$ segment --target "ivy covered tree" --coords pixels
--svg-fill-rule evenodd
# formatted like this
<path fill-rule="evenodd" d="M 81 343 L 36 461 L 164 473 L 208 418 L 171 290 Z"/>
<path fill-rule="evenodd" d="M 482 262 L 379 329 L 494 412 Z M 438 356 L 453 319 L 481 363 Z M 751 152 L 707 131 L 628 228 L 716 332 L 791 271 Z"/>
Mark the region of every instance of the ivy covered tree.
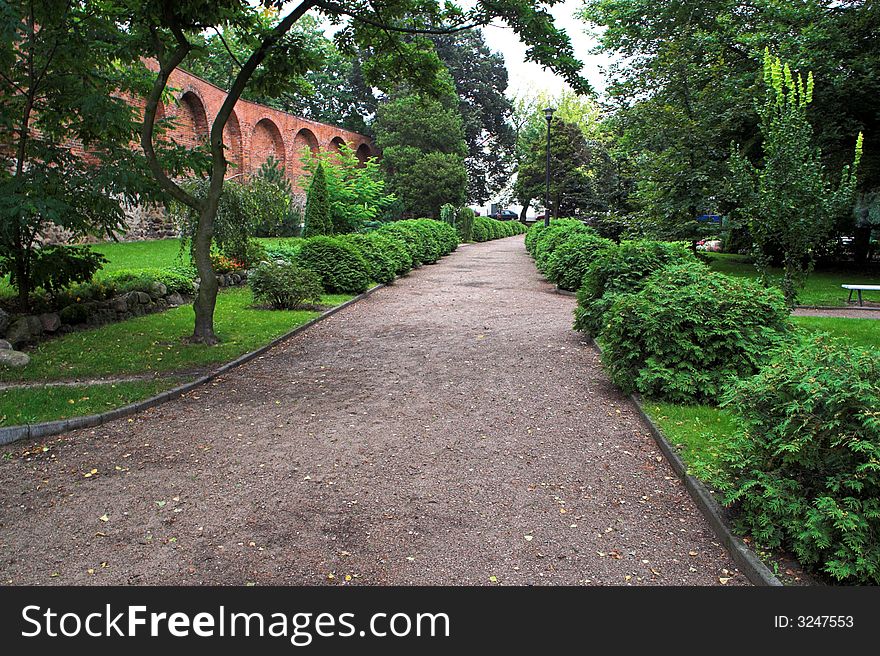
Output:
<path fill-rule="evenodd" d="M 554 3 L 519 0 L 479 0 L 466 10 L 454 2 L 431 0 L 264 0 L 263 5 L 279 10 L 268 25 L 258 20 L 264 9 L 236 0 L 147 0 L 116 0 L 143 55 L 151 56 L 159 63 L 146 101 L 140 141 L 152 173 L 171 197 L 198 212 L 199 218 L 193 240 L 196 264 L 202 283 L 194 303 L 195 321 L 192 341 L 213 344 L 218 341 L 213 328 L 217 288 L 210 257 L 214 221 L 228 166 L 223 141 L 223 131 L 235 104 L 249 86 L 274 97 L 295 79 L 320 68 L 323 63 L 293 30 L 310 11 L 339 26 L 333 40 L 344 55 L 363 50 L 371 55 L 361 66 L 368 84 L 389 89 L 406 79 L 413 89 L 435 90 L 441 65 L 432 44 L 424 35 L 450 33 L 484 25 L 497 18 L 507 23 L 528 45 L 526 58 L 543 64 L 566 78 L 579 91 L 589 87 L 579 73 L 582 64 L 574 56 L 568 35 L 556 28 L 546 6 Z M 235 73 L 225 98 L 210 127 L 206 151 L 211 155 L 202 168 L 210 180 L 206 198 L 196 198 L 179 186 L 156 152 L 156 128 L 159 104 L 172 72 L 180 66 L 192 67 L 192 62 L 205 56 L 204 33 L 221 31 L 232 26 L 251 36 L 236 63 Z"/>
<path fill-rule="evenodd" d="M 806 81 L 766 50 L 764 58 L 764 81 L 768 95 L 760 112 L 763 156 L 761 164 L 753 165 L 740 149 L 733 148 L 731 164 L 735 197 L 740 201 L 736 214 L 747 223 L 757 247 L 756 263 L 766 279 L 773 250 L 781 250 L 784 269 L 783 290 L 788 304 L 794 305 L 797 295 L 814 263 L 814 248 L 828 233 L 837 217 L 852 207 L 857 172 L 862 153 L 862 134 L 857 136 L 853 163 L 843 167 L 838 181 L 833 182 L 826 171 L 807 113 L 814 94 L 813 74 L 809 72 Z"/>
<path fill-rule="evenodd" d="M 458 207 L 466 203 L 467 197 L 467 171 L 465 165 L 467 150 L 457 96 L 448 73 L 444 70 L 438 76 L 438 87 L 443 90 L 435 95 L 414 91 L 406 86 L 401 87 L 380 109 L 374 126 L 377 144 L 383 151 L 382 165 L 387 174 L 390 189 L 400 201 L 406 215 L 413 216 L 438 217 L 441 206 L 448 203 Z"/>
<path fill-rule="evenodd" d="M 314 170 L 308 190 L 304 216 L 304 222 L 303 237 L 311 237 L 321 235 L 334 235 L 334 227 L 332 223 L 330 202 L 323 165 L 319 162 Z"/>
<path fill-rule="evenodd" d="M 46 231 L 55 225 L 72 239 L 89 235 L 104 236 L 125 229 L 121 202 L 155 199 L 159 191 L 146 168 L 143 157 L 129 147 L 136 137 L 139 119 L 131 105 L 119 92 L 145 93 L 146 72 L 126 34 L 118 29 L 115 14 L 101 2 L 44 0 L 23 1 L 8 0 L 0 13 L 0 160 L 0 275 L 10 274 L 22 311 L 28 309 L 35 286 L 52 292 L 68 283 L 87 281 L 101 264 L 101 259 L 84 248 L 42 247 Z"/>

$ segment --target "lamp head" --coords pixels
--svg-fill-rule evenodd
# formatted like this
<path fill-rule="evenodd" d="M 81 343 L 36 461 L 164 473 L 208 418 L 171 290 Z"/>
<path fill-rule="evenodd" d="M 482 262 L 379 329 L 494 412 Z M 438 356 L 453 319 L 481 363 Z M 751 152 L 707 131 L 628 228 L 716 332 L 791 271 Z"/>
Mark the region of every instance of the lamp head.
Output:
<path fill-rule="evenodd" d="M 548 123 L 552 120 L 555 109 L 551 107 L 548 107 L 543 110 L 545 118 Z"/>

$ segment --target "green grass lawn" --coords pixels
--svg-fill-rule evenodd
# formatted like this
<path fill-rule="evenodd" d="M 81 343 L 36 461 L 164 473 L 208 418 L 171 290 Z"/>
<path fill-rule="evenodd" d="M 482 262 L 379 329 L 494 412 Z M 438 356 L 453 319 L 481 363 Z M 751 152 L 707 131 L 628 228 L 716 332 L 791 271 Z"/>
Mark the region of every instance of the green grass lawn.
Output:
<path fill-rule="evenodd" d="M 840 285 L 849 283 L 880 284 L 880 275 L 870 275 L 860 272 L 834 271 L 814 271 L 807 279 L 805 287 L 799 295 L 798 303 L 802 305 L 837 306 L 846 305 L 848 291 L 842 289 Z M 734 276 L 758 278 L 759 274 L 751 260 L 748 256 L 728 254 L 708 253 L 711 269 Z M 775 268 L 772 272 L 774 284 L 781 285 L 782 271 Z M 865 299 L 880 301 L 880 293 L 865 292 Z"/>
<path fill-rule="evenodd" d="M 127 382 L 104 385 L 86 386 L 61 386 L 42 388 L 9 389 L 0 391 L 0 425 L 5 426 L 50 421 L 100 413 L 143 399 L 148 398 L 183 383 L 178 379 L 161 379 L 149 381 Z"/>
<path fill-rule="evenodd" d="M 190 369 L 229 361 L 266 343 L 317 316 L 316 311 L 272 311 L 251 308 L 252 296 L 248 287 L 222 291 L 218 296 L 214 327 L 222 343 L 212 347 L 184 343 L 184 338 L 192 333 L 195 312 L 190 305 L 90 330 L 71 333 L 43 343 L 30 351 L 31 363 L 23 369 L 1 371 L 0 378 L 5 381 L 24 380 L 56 380 Z M 353 297 L 345 295 L 327 295 L 322 298 L 323 305 L 335 306 Z"/>
<path fill-rule="evenodd" d="M 793 317 L 794 322 L 805 329 L 814 332 L 826 332 L 842 339 L 854 346 L 876 348 L 880 349 L 880 320 L 874 319 L 857 319 L 826 317 Z"/>

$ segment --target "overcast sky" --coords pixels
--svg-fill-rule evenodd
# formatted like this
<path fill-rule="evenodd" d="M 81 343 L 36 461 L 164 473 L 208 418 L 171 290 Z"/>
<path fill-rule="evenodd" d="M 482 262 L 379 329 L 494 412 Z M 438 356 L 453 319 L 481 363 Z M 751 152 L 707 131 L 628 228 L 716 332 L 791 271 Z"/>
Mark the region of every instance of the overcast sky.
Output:
<path fill-rule="evenodd" d="M 501 53 L 504 57 L 509 74 L 510 83 L 507 95 L 511 97 L 534 93 L 541 90 L 556 94 L 568 86 L 559 77 L 535 64 L 525 62 L 525 53 L 526 49 L 512 29 L 498 22 L 496 26 L 491 26 L 483 29 L 487 43 L 491 49 Z M 607 57 L 600 55 L 590 55 L 590 51 L 596 44 L 596 39 L 586 33 L 588 26 L 582 21 L 575 17 L 575 13 L 583 4 L 582 0 L 567 0 L 550 9 L 557 26 L 567 32 L 572 41 L 576 57 L 585 63 L 582 75 L 587 78 L 597 92 L 601 93 L 604 89 L 604 77 L 600 69 L 608 63 Z"/>

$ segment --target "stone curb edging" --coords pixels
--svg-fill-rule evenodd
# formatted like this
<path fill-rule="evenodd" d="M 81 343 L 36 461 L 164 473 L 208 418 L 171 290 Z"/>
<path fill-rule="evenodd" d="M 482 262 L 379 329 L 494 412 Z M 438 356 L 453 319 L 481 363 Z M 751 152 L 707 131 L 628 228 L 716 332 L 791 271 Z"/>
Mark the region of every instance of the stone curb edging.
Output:
<path fill-rule="evenodd" d="M 577 292 L 563 289 L 556 285 L 555 288 L 555 293 L 566 296 L 575 297 L 577 296 Z"/>
<path fill-rule="evenodd" d="M 318 316 L 297 327 L 257 349 L 241 356 L 221 366 L 215 370 L 197 379 L 166 391 L 150 398 L 111 410 L 104 413 L 48 422 L 7 427 L 0 427 L 0 446 L 26 439 L 36 439 L 60 434 L 74 430 L 96 427 L 114 420 L 125 417 L 175 399 L 231 370 L 256 358 L 272 348 L 345 308 L 367 297 L 386 285 L 380 284 L 369 289 L 365 292 L 343 303 L 325 311 Z"/>
<path fill-rule="evenodd" d="M 650 431 L 660 449 L 676 474 L 683 482 L 690 495 L 735 563 L 753 585 L 776 587 L 784 585 L 748 546 L 739 538 L 732 533 L 725 518 L 723 510 L 706 486 L 698 479 L 688 474 L 686 466 L 673 446 L 669 443 L 664 434 L 645 411 L 640 398 L 633 393 L 630 397 L 644 422 L 648 425 Z"/>
<path fill-rule="evenodd" d="M 849 304 L 841 306 L 827 306 L 805 305 L 796 305 L 793 309 L 815 310 L 826 311 L 855 310 L 868 312 L 873 311 L 875 312 L 880 311 L 880 306 L 863 306 Z"/>

